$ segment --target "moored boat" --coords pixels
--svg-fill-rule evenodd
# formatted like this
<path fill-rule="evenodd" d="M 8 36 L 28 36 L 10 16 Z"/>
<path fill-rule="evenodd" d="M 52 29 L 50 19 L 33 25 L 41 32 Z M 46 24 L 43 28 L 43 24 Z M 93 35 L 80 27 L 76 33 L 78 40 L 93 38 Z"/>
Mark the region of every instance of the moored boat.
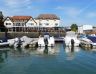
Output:
<path fill-rule="evenodd" d="M 7 42 L 3 42 L 1 39 L 0 41 L 0 47 L 4 47 L 9 46 L 9 43 Z"/>
<path fill-rule="evenodd" d="M 70 45 L 74 44 L 74 46 L 79 46 L 80 43 L 79 39 L 78 39 L 76 34 L 74 33 L 76 32 L 70 31 L 68 32 L 67 33 L 64 39 L 65 41 L 65 45 L 68 46 L 72 46 Z"/>
<path fill-rule="evenodd" d="M 54 46 L 55 44 L 55 40 L 53 36 L 49 36 L 49 34 L 45 34 L 44 37 L 40 36 L 39 37 L 38 42 L 38 46 L 47 46 L 45 45 L 50 46 Z"/>

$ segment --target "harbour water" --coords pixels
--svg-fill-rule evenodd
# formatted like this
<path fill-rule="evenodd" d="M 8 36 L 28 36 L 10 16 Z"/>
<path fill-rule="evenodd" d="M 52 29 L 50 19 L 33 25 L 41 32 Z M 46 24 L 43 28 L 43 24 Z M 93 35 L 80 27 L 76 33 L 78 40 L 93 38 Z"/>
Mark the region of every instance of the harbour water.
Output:
<path fill-rule="evenodd" d="M 96 74 L 96 53 L 95 49 L 93 50 L 85 50 L 78 47 L 79 48 L 73 48 L 75 49 L 71 51 L 69 47 L 65 48 L 63 44 L 61 43 L 57 43 L 55 47 L 49 48 L 43 48 L 31 49 L 33 48 L 29 49 L 20 49 L 4 48 L 0 48 L 1 49 L 8 49 L 11 51 L 0 51 L 0 74 L 75 74 L 73 73 L 80 74 Z"/>

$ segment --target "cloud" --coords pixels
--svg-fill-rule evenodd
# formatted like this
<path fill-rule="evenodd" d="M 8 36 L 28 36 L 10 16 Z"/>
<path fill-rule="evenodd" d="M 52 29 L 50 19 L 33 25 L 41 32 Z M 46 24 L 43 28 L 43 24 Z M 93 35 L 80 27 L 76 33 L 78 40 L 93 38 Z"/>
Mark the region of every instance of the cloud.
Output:
<path fill-rule="evenodd" d="M 59 6 L 54 9 L 60 10 L 66 14 L 71 17 L 76 17 L 85 13 L 86 10 L 96 3 L 96 0 L 94 0 L 92 1 L 83 7 L 81 8 L 77 8 L 76 6 L 74 7 L 70 7 L 66 6 L 68 7 L 63 6 Z M 88 14 L 92 17 L 96 14 L 90 13 L 92 14 Z"/>
<path fill-rule="evenodd" d="M 75 17 L 79 14 L 80 10 L 79 8 L 73 7 L 67 7 L 59 6 L 54 9 L 64 12 L 67 16 L 71 17 Z"/>
<path fill-rule="evenodd" d="M 54 9 L 58 10 L 64 10 L 64 7 L 63 6 L 59 6 Z"/>
<path fill-rule="evenodd" d="M 67 14 L 72 17 L 76 17 L 79 13 L 80 10 L 76 8 L 72 7 L 74 8 L 71 7 L 69 8 L 67 8 L 66 11 Z"/>
<path fill-rule="evenodd" d="M 86 17 L 89 18 L 96 18 L 96 12 L 90 12 L 86 14 Z"/>
<path fill-rule="evenodd" d="M 10 7 L 11 8 L 17 8 L 29 5 L 31 2 L 31 0 L 4 0 L 6 6 Z"/>
<path fill-rule="evenodd" d="M 38 7 L 33 5 L 34 1 L 34 0 L 3 0 L 4 5 L 3 3 L 4 6 L 0 8 L 3 12 L 4 14 L 4 15 L 8 16 L 17 15 L 27 15 L 34 14 L 34 12 L 29 11 L 31 10 L 35 10 L 35 13 L 38 9 Z M 35 0 L 36 1 L 38 0 Z"/>

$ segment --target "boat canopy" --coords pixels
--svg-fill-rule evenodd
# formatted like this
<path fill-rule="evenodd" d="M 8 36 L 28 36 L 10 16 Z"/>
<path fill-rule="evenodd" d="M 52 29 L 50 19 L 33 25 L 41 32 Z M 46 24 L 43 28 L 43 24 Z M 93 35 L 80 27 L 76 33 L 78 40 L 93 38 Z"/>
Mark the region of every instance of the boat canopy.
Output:
<path fill-rule="evenodd" d="M 96 43 L 96 36 L 87 36 L 88 40 L 89 39 L 94 43 Z"/>

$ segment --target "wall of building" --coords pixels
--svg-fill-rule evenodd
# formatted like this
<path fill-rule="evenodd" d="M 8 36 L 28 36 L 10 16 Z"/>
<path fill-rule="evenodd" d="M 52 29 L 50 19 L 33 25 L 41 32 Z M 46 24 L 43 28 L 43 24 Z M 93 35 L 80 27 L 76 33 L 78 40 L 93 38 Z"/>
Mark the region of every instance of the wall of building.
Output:
<path fill-rule="evenodd" d="M 8 18 L 4 21 L 4 26 L 8 28 L 14 27 L 13 26 L 13 25 L 12 21 Z M 8 25 L 6 25 L 6 23 L 11 23 Z"/>
<path fill-rule="evenodd" d="M 42 19 L 44 20 L 40 19 L 39 20 L 37 19 L 36 21 L 39 27 L 59 27 L 60 25 L 60 20 L 49 20 L 51 19 L 46 20 Z M 58 25 L 55 25 L 56 24 Z"/>
<path fill-rule="evenodd" d="M 7 29 L 8 27 L 8 32 L 21 32 L 19 31 L 24 32 L 31 32 L 35 30 L 31 28 L 37 28 L 37 30 L 40 26 L 42 28 L 46 27 L 44 28 L 49 27 L 59 27 L 60 25 L 60 20 L 56 19 L 36 19 L 30 18 L 30 20 L 29 21 L 25 20 L 17 20 L 13 21 L 9 19 L 11 18 L 6 17 L 8 18 L 4 21 L 4 27 L 5 25 Z M 42 31 L 41 28 L 40 30 Z M 6 25 L 6 23 L 7 23 L 7 24 Z M 8 24 L 9 23 L 11 24 Z M 46 28 L 46 30 L 47 30 L 47 29 Z"/>
<path fill-rule="evenodd" d="M 78 33 L 83 33 L 83 27 L 81 26 L 79 27 L 78 28 Z"/>
<path fill-rule="evenodd" d="M 79 26 L 78 29 L 78 33 L 84 33 L 90 31 L 94 30 L 93 29 L 93 26 L 91 25 L 81 25 L 83 26 Z"/>
<path fill-rule="evenodd" d="M 37 27 L 37 22 L 31 18 L 26 24 L 26 27 Z"/>
<path fill-rule="evenodd" d="M 92 30 L 93 28 L 93 26 L 91 25 L 83 25 L 82 28 L 83 26 L 83 30 Z"/>

